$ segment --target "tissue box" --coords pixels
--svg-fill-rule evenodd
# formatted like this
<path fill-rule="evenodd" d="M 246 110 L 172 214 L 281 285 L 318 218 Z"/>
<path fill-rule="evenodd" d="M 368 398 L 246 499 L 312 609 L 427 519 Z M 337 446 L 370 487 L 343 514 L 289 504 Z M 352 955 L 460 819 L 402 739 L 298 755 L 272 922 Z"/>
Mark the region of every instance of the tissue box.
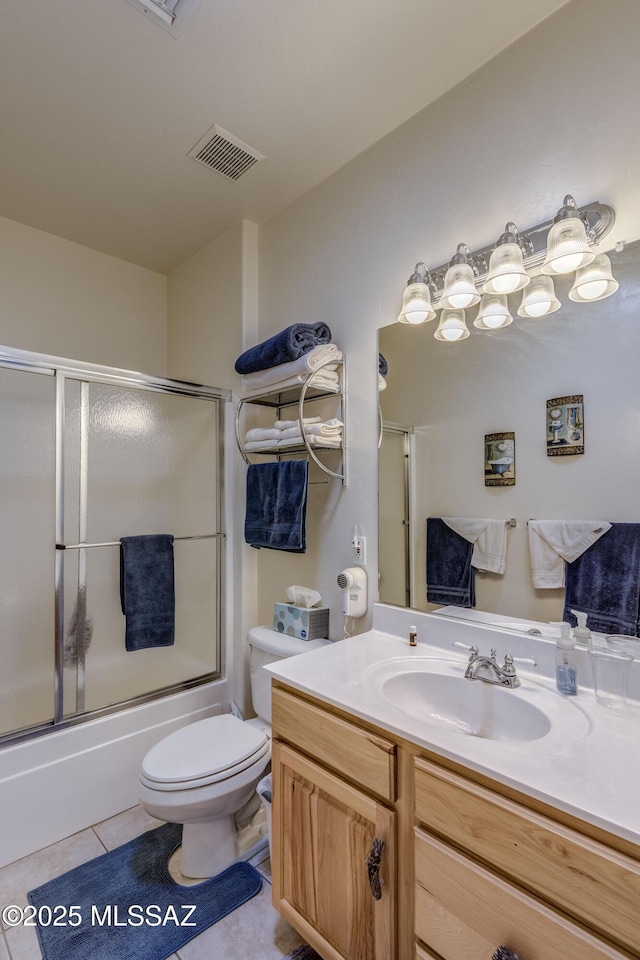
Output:
<path fill-rule="evenodd" d="M 284 603 L 275 603 L 273 625 L 275 631 L 306 640 L 328 637 L 329 623 L 329 608 L 305 608 Z"/>

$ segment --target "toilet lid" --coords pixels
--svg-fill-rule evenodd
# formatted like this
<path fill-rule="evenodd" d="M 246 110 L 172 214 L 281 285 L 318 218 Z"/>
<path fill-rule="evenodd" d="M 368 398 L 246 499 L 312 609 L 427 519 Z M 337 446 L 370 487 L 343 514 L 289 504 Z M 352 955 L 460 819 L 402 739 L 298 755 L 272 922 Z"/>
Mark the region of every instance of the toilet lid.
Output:
<path fill-rule="evenodd" d="M 268 739 L 264 731 L 243 722 L 231 714 L 224 714 L 193 723 L 174 732 L 162 740 L 149 751 L 143 760 L 142 773 L 147 779 L 160 783 L 175 783 L 205 778 L 242 764 L 263 750 Z"/>

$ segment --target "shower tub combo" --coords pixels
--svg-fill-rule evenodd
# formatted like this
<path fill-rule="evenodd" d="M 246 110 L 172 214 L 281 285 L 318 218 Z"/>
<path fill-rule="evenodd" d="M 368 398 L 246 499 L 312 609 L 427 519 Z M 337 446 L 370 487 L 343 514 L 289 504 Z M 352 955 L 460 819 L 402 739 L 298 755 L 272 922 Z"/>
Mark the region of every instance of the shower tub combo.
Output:
<path fill-rule="evenodd" d="M 140 759 L 152 744 L 179 725 L 220 712 L 226 691 L 222 672 L 224 569 L 223 465 L 225 404 L 231 397 L 227 391 L 0 347 L 0 432 L 3 532 L 0 542 L 0 782 L 0 866 L 134 804 Z M 119 592 L 120 537 L 168 532 L 174 536 L 176 641 L 174 646 L 126 652 Z"/>

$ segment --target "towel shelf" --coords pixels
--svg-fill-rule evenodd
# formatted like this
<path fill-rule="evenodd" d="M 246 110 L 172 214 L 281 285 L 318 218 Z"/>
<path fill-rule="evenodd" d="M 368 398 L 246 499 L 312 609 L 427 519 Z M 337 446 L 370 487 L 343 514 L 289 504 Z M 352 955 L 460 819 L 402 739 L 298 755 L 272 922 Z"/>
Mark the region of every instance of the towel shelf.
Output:
<path fill-rule="evenodd" d="M 345 441 L 346 421 L 346 367 L 343 359 L 339 361 L 331 359 L 309 373 L 305 380 L 298 387 L 281 390 L 265 388 L 264 393 L 240 399 L 235 413 L 235 432 L 236 444 L 246 464 L 250 464 L 249 455 L 264 456 L 275 456 L 280 460 L 296 455 L 304 454 L 315 462 L 320 469 L 330 477 L 341 480 L 343 486 L 346 485 L 346 445 Z M 272 408 L 279 411 L 288 407 L 298 406 L 298 422 L 302 439 L 302 444 L 279 449 L 275 447 L 269 448 L 265 442 L 265 450 L 245 451 L 241 437 L 240 422 L 242 410 L 245 404 L 257 405 Z M 340 406 L 340 418 L 343 423 L 341 447 L 313 445 L 309 442 L 303 428 L 305 404 L 328 399 L 338 399 Z M 342 372 L 340 388 L 336 390 L 314 387 L 313 378 L 328 364 L 340 366 Z M 319 458 L 318 453 L 335 451 L 342 450 L 341 471 L 332 470 Z"/>

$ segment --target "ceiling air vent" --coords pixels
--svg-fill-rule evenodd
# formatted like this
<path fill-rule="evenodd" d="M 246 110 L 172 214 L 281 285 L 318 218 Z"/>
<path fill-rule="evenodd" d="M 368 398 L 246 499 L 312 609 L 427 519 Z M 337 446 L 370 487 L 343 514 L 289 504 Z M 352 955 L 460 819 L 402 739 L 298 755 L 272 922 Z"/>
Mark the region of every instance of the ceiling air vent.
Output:
<path fill-rule="evenodd" d="M 260 153 L 215 124 L 189 152 L 188 156 L 214 170 L 229 179 L 236 181 L 242 176 L 256 163 L 265 157 Z"/>

